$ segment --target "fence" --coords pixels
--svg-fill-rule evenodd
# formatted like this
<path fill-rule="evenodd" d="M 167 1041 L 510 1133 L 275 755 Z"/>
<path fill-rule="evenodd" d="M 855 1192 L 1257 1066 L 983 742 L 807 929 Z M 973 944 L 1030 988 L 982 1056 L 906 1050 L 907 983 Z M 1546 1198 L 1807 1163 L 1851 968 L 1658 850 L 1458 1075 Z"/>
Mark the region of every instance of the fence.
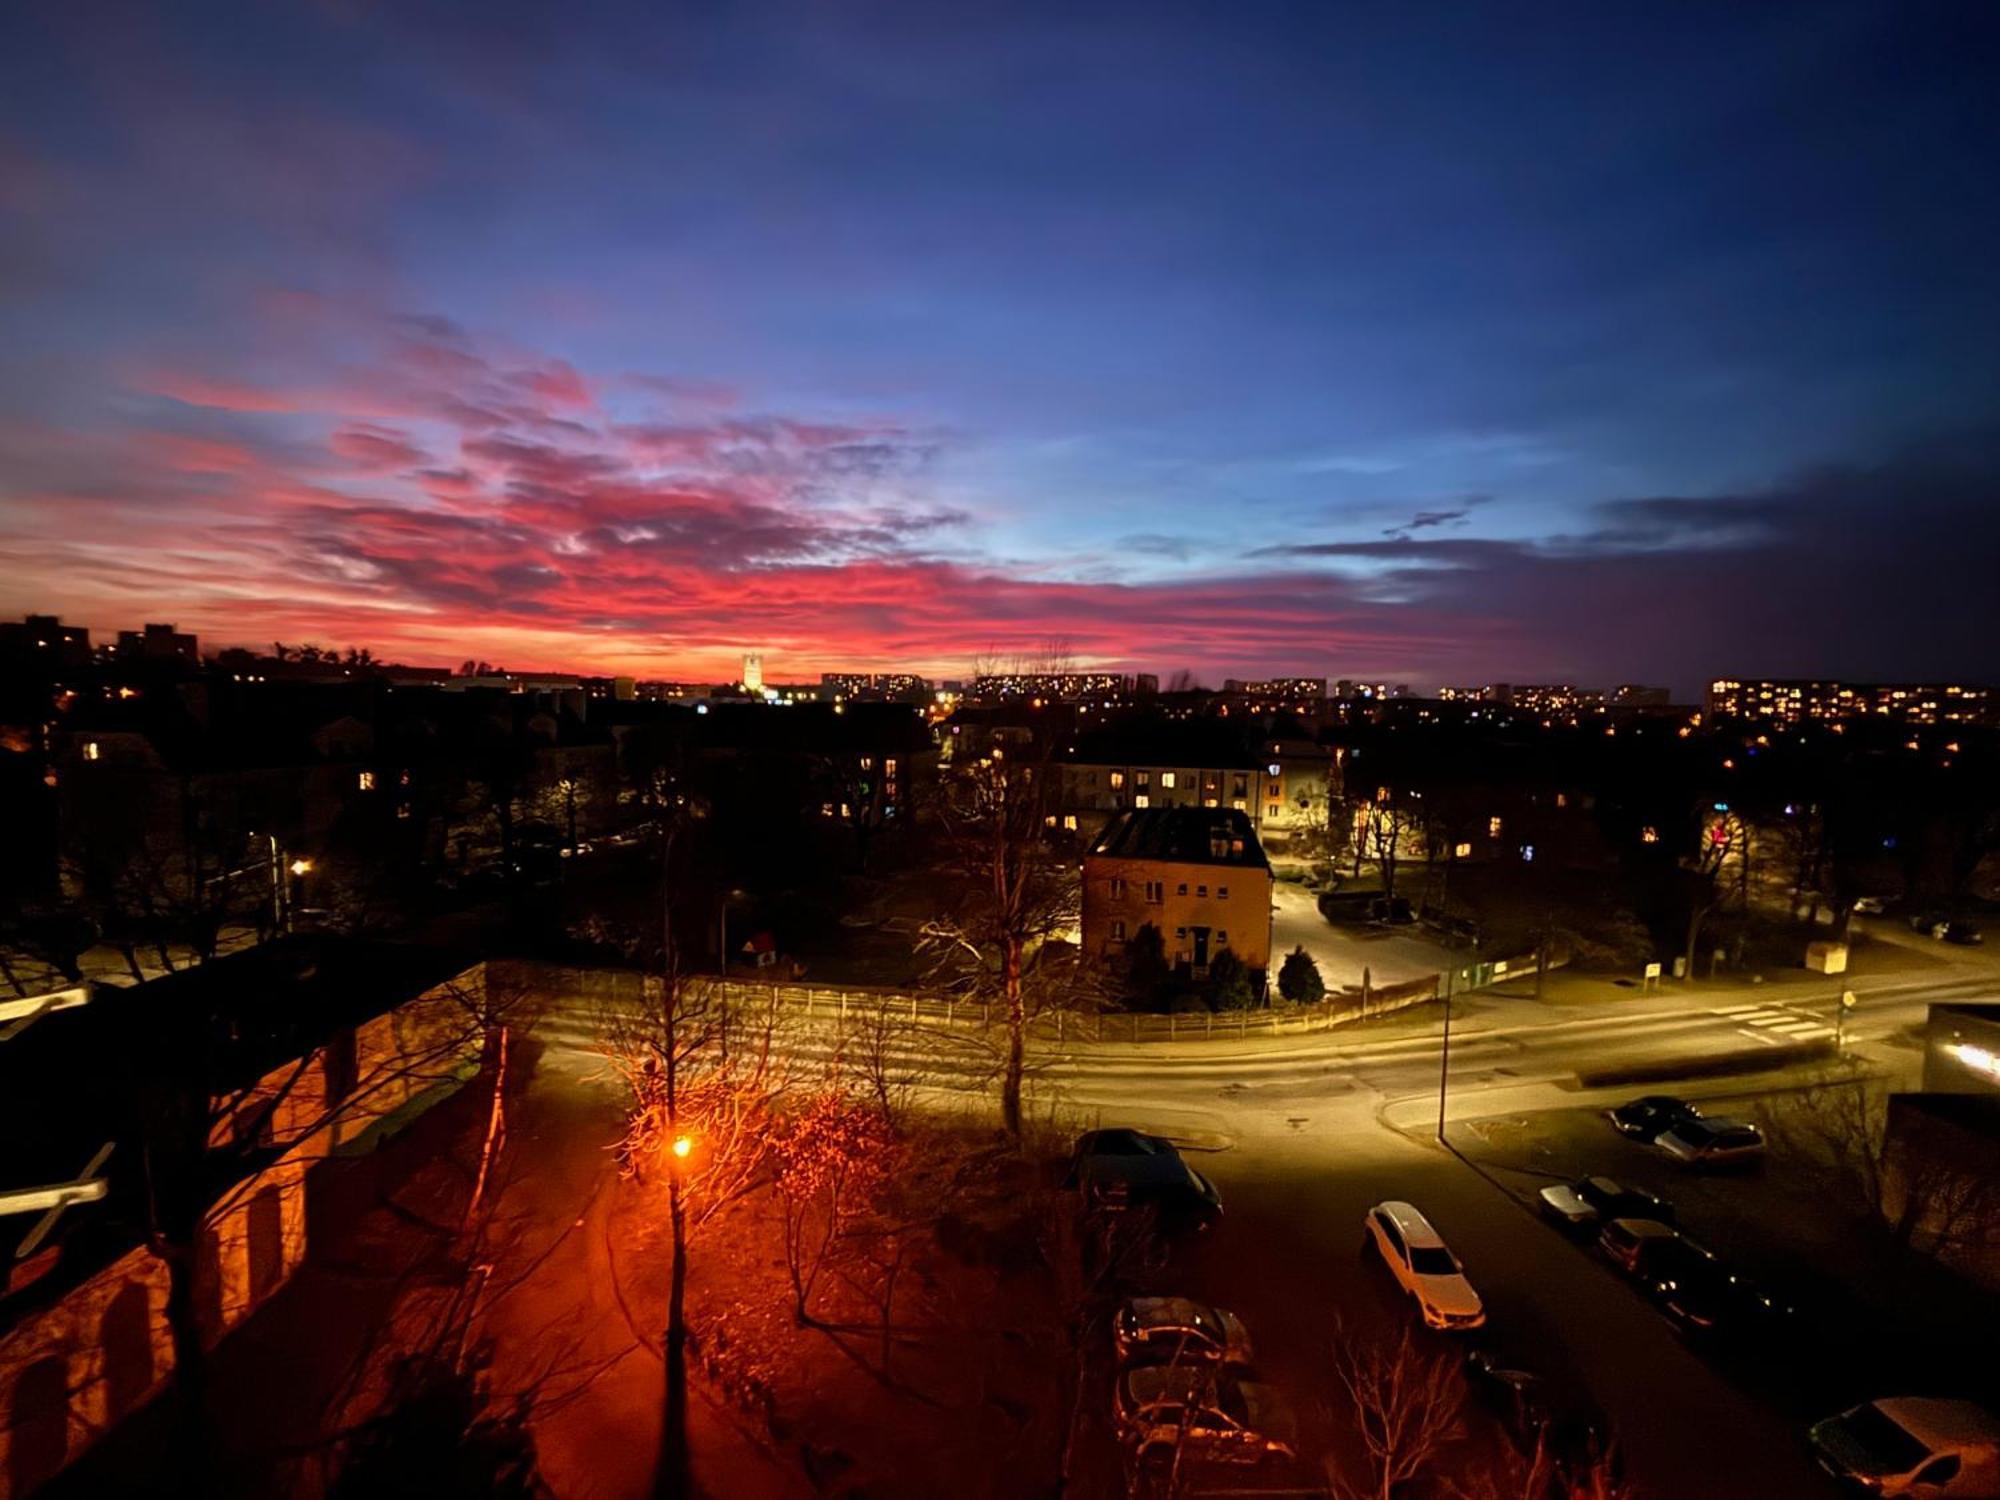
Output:
<path fill-rule="evenodd" d="M 1117 1011 L 1093 1012 L 1048 1011 L 1031 1018 L 1030 1034 L 1060 1042 L 1169 1042 L 1312 1033 L 1387 1014 L 1440 998 L 1444 975 L 1429 974 L 1391 985 L 1346 988 L 1310 1006 L 1278 1005 L 1236 1011 L 1160 1014 Z M 817 985 L 733 978 L 715 980 L 737 1001 L 777 1007 L 802 1019 L 842 1023 L 852 1018 L 883 1016 L 920 1025 L 987 1028 L 1005 1019 L 999 1007 L 989 1000 L 960 999 L 890 987 Z M 636 1004 L 648 977 L 627 969 L 575 968 L 540 962 L 510 961 L 506 969 L 536 985 L 590 1001 Z M 1479 964 L 1457 970 L 1455 990 L 1460 993 L 1533 971 L 1532 957 Z"/>

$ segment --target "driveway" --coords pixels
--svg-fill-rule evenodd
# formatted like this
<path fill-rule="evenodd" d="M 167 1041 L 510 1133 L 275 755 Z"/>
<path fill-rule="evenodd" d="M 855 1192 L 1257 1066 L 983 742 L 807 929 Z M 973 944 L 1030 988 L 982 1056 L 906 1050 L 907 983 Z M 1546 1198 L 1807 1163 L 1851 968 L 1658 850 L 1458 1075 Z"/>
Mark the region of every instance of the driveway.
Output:
<path fill-rule="evenodd" d="M 1314 958 L 1329 990 L 1360 986 L 1365 968 L 1373 985 L 1380 986 L 1441 972 L 1449 961 L 1446 949 L 1418 927 L 1390 928 L 1330 924 L 1318 911 L 1314 893 L 1299 885 L 1280 881 L 1274 885 L 1272 923 L 1272 961 L 1274 973 L 1284 955 L 1301 946 Z"/>

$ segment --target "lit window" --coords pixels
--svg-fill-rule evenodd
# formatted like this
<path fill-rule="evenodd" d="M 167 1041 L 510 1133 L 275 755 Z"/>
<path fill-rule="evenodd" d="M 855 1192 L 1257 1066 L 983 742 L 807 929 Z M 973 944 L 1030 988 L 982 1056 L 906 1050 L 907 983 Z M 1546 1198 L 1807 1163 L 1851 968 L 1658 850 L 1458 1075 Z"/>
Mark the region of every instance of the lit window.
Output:
<path fill-rule="evenodd" d="M 1454 854 L 1456 858 L 1469 858 L 1472 853 L 1472 846 L 1470 842 L 1460 842 L 1455 845 Z"/>
<path fill-rule="evenodd" d="M 1212 796 L 1204 797 L 1203 806 L 1212 809 L 1219 807 L 1219 798 Z"/>
<path fill-rule="evenodd" d="M 357 776 L 357 788 L 362 791 L 371 791 L 375 789 L 376 783 L 375 773 L 371 770 L 361 770 Z"/>
<path fill-rule="evenodd" d="M 839 814 L 843 819 L 851 817 L 851 811 L 850 804 L 846 802 L 842 802 L 839 807 Z"/>
<path fill-rule="evenodd" d="M 869 756 L 862 756 L 859 761 L 859 768 L 864 771 L 872 770 L 873 766 L 873 758 Z"/>
<path fill-rule="evenodd" d="M 1148 808 L 1150 804 L 1150 799 L 1148 795 L 1144 793 L 1138 793 L 1134 795 L 1133 802 L 1135 808 L 1142 809 Z"/>
<path fill-rule="evenodd" d="M 1076 831 L 1078 827 L 1078 817 L 1074 814 L 1068 814 L 1064 816 L 1063 823 L 1064 828 L 1068 831 Z"/>
<path fill-rule="evenodd" d="M 1126 937 L 1126 923 L 1121 920 L 1113 920 L 1110 925 L 1110 937 L 1115 942 L 1123 942 Z"/>
<path fill-rule="evenodd" d="M 406 804 L 399 804 L 396 813 L 397 818 L 405 820 L 409 819 L 412 815 L 411 808 Z"/>
<path fill-rule="evenodd" d="M 884 771 L 886 776 L 893 777 L 897 774 L 897 761 L 893 758 L 889 758 L 884 760 Z"/>
<path fill-rule="evenodd" d="M 1267 769 L 1267 773 L 1272 777 L 1278 777 L 1281 773 L 1281 768 L 1279 763 L 1273 762 L 1268 764 Z"/>
<path fill-rule="evenodd" d="M 1045 815 L 1045 826 L 1052 828 L 1056 826 L 1058 820 L 1056 815 L 1052 813 Z"/>
<path fill-rule="evenodd" d="M 1121 770 L 1114 770 L 1109 772 L 1108 779 L 1109 785 L 1112 790 L 1122 789 L 1125 782 L 1125 773 Z"/>
<path fill-rule="evenodd" d="M 1143 788 L 1149 788 L 1151 784 L 1151 771 L 1142 770 L 1135 773 L 1135 786 Z"/>
<path fill-rule="evenodd" d="M 1494 816 L 1489 819 L 1488 828 L 1490 837 L 1497 838 L 1501 836 L 1503 822 L 1501 817 Z"/>
<path fill-rule="evenodd" d="M 1121 877 L 1112 877 L 1109 881 L 1109 893 L 1113 900 L 1124 898 L 1126 891 L 1126 881 Z"/>
<path fill-rule="evenodd" d="M 1558 792 L 1555 797 L 1555 804 L 1558 809 L 1567 808 L 1568 802 L 1566 793 Z"/>
<path fill-rule="evenodd" d="M 96 741 L 88 741 L 83 744 L 83 757 L 89 761 L 98 761 L 101 756 L 101 744 Z"/>
<path fill-rule="evenodd" d="M 1648 826 L 1641 831 L 1641 841 L 1646 844 L 1658 844 L 1660 836 L 1656 827 Z"/>

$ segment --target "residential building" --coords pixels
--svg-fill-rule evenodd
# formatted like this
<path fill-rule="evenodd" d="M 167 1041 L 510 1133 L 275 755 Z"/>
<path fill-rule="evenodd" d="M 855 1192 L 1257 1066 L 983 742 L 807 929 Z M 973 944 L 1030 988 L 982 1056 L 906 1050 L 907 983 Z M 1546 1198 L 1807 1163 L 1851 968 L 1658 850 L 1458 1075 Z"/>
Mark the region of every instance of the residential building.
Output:
<path fill-rule="evenodd" d="M 1332 758 L 1325 748 L 1303 738 L 1254 739 L 1248 730 L 1210 719 L 1188 721 L 1147 719 L 1080 735 L 1062 757 L 1062 814 L 1066 828 L 1091 837 L 1118 811 L 1165 807 L 1227 808 L 1245 814 L 1261 837 L 1283 838 L 1324 827 Z"/>
<path fill-rule="evenodd" d="M 1249 816 L 1237 809 L 1175 806 L 1137 808 L 1119 813 L 1090 846 L 1083 864 L 1082 936 L 1084 952 L 1097 959 L 1112 959 L 1148 924 L 1160 931 L 1169 963 L 1187 978 L 1204 979 L 1216 955 L 1229 950 L 1250 970 L 1260 993 L 1270 964 L 1272 871 Z"/>
<path fill-rule="evenodd" d="M 7 1139 L 4 1188 L 68 1181 L 102 1151 L 103 1198 L 65 1208 L 47 1239 L 23 1256 L 15 1249 L 36 1226 L 33 1216 L 0 1218 L 8 1275 L 0 1294 L 0 1500 L 24 1497 L 156 1395 L 174 1370 L 168 1307 L 170 1263 L 153 1245 L 158 1209 L 153 1182 L 208 1182 L 200 1202 L 186 1205 L 196 1225 L 186 1264 L 199 1340 L 211 1348 L 253 1316 L 295 1272 L 314 1245 L 348 1228 L 359 1185 L 383 1167 L 377 1152 L 401 1124 L 450 1097 L 481 1065 L 484 967 L 439 950 L 294 938 L 126 989 L 100 985 L 88 1004 L 44 1017 L 0 1050 L 0 1138 Z M 179 1121 L 207 1119 L 206 1148 L 190 1142 Z"/>
<path fill-rule="evenodd" d="M 119 631 L 117 637 L 117 653 L 121 658 L 147 662 L 176 662 L 193 668 L 200 665 L 197 637 L 193 634 L 180 632 L 171 624 L 147 623 L 141 631 Z"/>
<path fill-rule="evenodd" d="M 1777 725 L 1875 720 L 1914 725 L 1992 725 L 2000 722 L 2000 701 L 1989 686 L 1964 684 L 1858 684 L 1835 681 L 1719 678 L 1709 683 L 1705 708 L 1713 718 L 1765 721 Z"/>

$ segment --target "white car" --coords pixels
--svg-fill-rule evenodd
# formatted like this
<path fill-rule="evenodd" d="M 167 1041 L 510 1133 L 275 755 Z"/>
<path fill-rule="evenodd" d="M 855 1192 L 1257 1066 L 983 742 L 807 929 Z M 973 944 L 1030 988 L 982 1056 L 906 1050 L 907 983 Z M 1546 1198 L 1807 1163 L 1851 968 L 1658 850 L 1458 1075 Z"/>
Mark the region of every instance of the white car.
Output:
<path fill-rule="evenodd" d="M 1372 1245 L 1404 1291 L 1417 1302 L 1427 1327 L 1458 1330 L 1481 1327 L 1486 1317 L 1482 1301 L 1465 1276 L 1461 1264 L 1419 1210 L 1404 1201 L 1386 1201 L 1370 1210 L 1364 1221 L 1367 1244 Z"/>
<path fill-rule="evenodd" d="M 1713 1116 L 1680 1123 L 1659 1136 L 1654 1144 L 1664 1153 L 1685 1166 L 1729 1165 L 1752 1161 L 1762 1157 L 1766 1146 L 1761 1131 L 1753 1124 L 1724 1117 Z"/>
<path fill-rule="evenodd" d="M 1940 1500 L 1989 1500 L 2000 1495 L 2000 1420 L 1971 1401 L 1905 1397 L 1880 1399 L 1819 1422 L 1810 1429 L 1809 1440 L 1823 1469 L 1869 1493 L 1885 1496 L 1936 1497 Z"/>

